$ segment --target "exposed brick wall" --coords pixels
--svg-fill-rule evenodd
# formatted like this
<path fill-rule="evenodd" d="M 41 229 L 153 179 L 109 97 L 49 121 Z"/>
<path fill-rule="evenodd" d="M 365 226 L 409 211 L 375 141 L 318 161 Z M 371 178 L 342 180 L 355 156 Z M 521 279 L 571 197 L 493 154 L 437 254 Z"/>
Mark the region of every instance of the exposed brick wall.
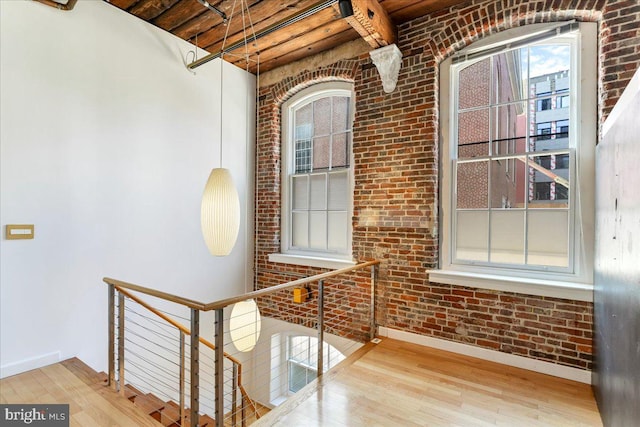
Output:
<path fill-rule="evenodd" d="M 323 282 L 324 308 L 323 319 L 325 332 L 354 340 L 360 342 L 367 342 L 370 338 L 371 327 L 370 296 L 370 271 L 366 269 L 345 277 L 337 277 L 328 279 Z M 270 317 L 311 328 L 315 328 L 318 320 L 318 313 L 317 309 L 319 286 L 316 281 L 307 287 L 312 296 L 306 303 L 292 303 L 292 294 L 290 290 L 279 291 L 257 299 L 257 303 L 260 309 L 261 315 Z"/>
<path fill-rule="evenodd" d="M 585 368 L 590 366 L 592 351 L 592 341 L 593 307 L 591 303 L 528 295 L 430 283 L 432 284 L 405 286 L 401 293 L 395 291 L 387 300 L 387 323 L 394 323 L 394 328 L 480 346 L 509 353 Z M 412 308 L 412 317 L 407 316 L 403 311 L 409 304 Z"/>
<path fill-rule="evenodd" d="M 600 98 L 599 113 L 602 120 L 607 116 L 640 63 L 640 6 L 636 0 L 541 0 L 537 1 L 484 0 L 473 1 L 414 20 L 399 27 L 398 45 L 404 56 L 396 90 L 390 94 L 384 93 L 377 71 L 366 56 L 288 77 L 277 84 L 260 89 L 259 115 L 257 197 L 257 286 L 261 288 L 285 282 L 302 275 L 318 273 L 317 269 L 268 263 L 268 254 L 280 251 L 280 107 L 287 98 L 313 83 L 329 80 L 354 81 L 356 100 L 353 149 L 355 183 L 353 229 L 353 250 L 355 259 L 380 259 L 377 320 L 380 325 L 581 368 L 591 368 L 592 304 L 581 302 L 429 283 L 426 270 L 438 266 L 438 65 L 457 50 L 478 39 L 505 29 L 532 23 L 573 19 L 600 22 Z M 366 277 L 359 275 L 357 281 L 366 282 Z"/>

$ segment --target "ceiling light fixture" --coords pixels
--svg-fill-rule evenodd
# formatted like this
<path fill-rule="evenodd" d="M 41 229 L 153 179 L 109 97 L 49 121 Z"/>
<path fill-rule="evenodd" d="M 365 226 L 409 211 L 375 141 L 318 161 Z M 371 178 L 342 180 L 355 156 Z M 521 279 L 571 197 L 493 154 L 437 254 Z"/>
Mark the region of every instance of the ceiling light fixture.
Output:
<path fill-rule="evenodd" d="M 223 101 L 224 49 L 236 6 L 238 0 L 234 0 L 222 46 L 220 60 L 220 167 L 212 170 L 206 183 L 202 198 L 201 209 L 201 226 L 204 239 L 211 254 L 215 256 L 226 256 L 231 252 L 237 240 L 240 223 L 240 205 L 238 193 L 233 181 L 230 170 L 223 167 L 223 134 L 222 130 L 224 105 Z M 255 42 L 255 36 L 248 6 L 245 0 L 240 0 L 244 37 L 246 41 L 245 7 Z M 248 74 L 249 60 L 248 43 L 245 43 L 245 55 Z M 248 137 L 244 138 L 248 141 Z"/>
<path fill-rule="evenodd" d="M 255 301 L 251 299 L 234 304 L 229 322 L 229 329 L 232 342 L 238 351 L 245 352 L 251 351 L 255 346 L 260 336 L 261 328 L 261 319 L 259 309 Z"/>
<path fill-rule="evenodd" d="M 229 170 L 221 167 L 212 169 L 206 184 L 201 203 L 201 226 L 204 239 L 210 253 L 215 256 L 224 256 L 229 255 L 235 245 L 239 231 L 240 219 L 240 208 L 239 197 Z"/>

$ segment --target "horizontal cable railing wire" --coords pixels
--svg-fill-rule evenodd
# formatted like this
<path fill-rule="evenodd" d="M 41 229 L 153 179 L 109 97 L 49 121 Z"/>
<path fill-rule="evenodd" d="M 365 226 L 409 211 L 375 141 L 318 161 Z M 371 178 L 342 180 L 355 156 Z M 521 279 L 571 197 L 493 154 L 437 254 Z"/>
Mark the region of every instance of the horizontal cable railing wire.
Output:
<path fill-rule="evenodd" d="M 116 280 L 104 278 L 109 287 L 109 354 L 109 378 L 111 386 L 121 391 L 126 382 L 144 393 L 151 393 L 164 400 L 178 402 L 183 423 L 191 415 L 191 426 L 204 414 L 214 417 L 216 426 L 249 425 L 290 396 L 339 363 L 373 337 L 375 332 L 375 271 L 378 261 L 369 261 L 348 268 L 332 271 L 251 292 L 244 295 L 210 303 L 204 303 Z M 201 312 L 215 311 L 214 336 L 191 338 L 191 331 L 210 330 L 201 326 Z M 234 313 L 234 306 L 251 300 L 259 312 Z M 144 294 L 159 301 L 160 308 L 154 308 L 136 294 Z M 306 301 L 293 302 L 293 289 L 308 296 Z M 186 309 L 191 312 L 190 318 L 185 315 Z M 198 347 L 190 348 L 194 341 Z"/>

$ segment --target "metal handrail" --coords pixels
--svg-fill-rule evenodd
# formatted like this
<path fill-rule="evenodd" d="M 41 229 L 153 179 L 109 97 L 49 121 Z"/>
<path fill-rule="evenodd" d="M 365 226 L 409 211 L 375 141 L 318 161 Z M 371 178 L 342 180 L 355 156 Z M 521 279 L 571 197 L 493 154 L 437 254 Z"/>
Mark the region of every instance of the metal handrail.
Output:
<path fill-rule="evenodd" d="M 324 280 L 371 266 L 371 290 L 370 339 L 375 335 L 375 267 L 381 263 L 378 259 L 335 270 L 296 280 L 222 300 L 205 303 L 149 288 L 105 277 L 103 280 L 109 287 L 109 384 L 115 388 L 115 370 L 114 349 L 115 329 L 114 325 L 115 307 L 115 292 L 118 291 L 119 308 L 118 313 L 118 363 L 120 392 L 124 394 L 124 300 L 125 296 L 144 307 L 178 329 L 181 334 L 181 343 L 184 343 L 184 335 L 191 335 L 191 426 L 197 425 L 199 414 L 199 393 L 198 389 L 199 361 L 199 343 L 204 345 L 215 351 L 215 412 L 216 426 L 222 426 L 224 413 L 222 371 L 224 357 L 233 362 L 235 375 L 234 382 L 238 386 L 243 402 L 242 406 L 243 410 L 242 424 L 244 425 L 244 399 L 248 401 L 254 411 L 256 418 L 260 417 L 256 404 L 249 396 L 241 382 L 242 368 L 240 361 L 224 351 L 224 331 L 223 312 L 224 308 L 236 303 L 269 295 L 277 292 L 307 285 L 318 281 L 318 314 L 317 325 L 319 346 L 324 340 L 324 312 L 323 308 Z M 125 290 L 134 291 L 188 307 L 191 312 L 191 330 L 187 328 Z M 215 311 L 215 345 L 199 336 L 199 320 L 201 311 Z M 318 355 L 318 377 L 323 374 L 322 350 Z M 183 381 L 181 377 L 181 407 L 183 404 Z M 185 357 L 182 353 L 181 360 Z"/>
<path fill-rule="evenodd" d="M 188 328 L 153 307 L 139 298 L 126 291 L 121 287 L 114 285 L 115 289 L 126 297 L 130 299 L 173 326 L 179 330 L 182 334 L 190 336 L 191 332 Z M 247 400 L 256 414 L 258 413 L 257 407 L 252 399 L 251 399 L 242 383 L 242 364 L 239 360 L 225 351 L 223 356 L 233 363 L 237 368 L 235 377 L 237 380 L 238 387 L 243 398 Z M 198 341 L 215 352 L 215 345 L 201 336 Z"/>
<path fill-rule="evenodd" d="M 127 289 L 149 295 L 185 306 L 194 309 L 202 311 L 209 311 L 224 308 L 232 304 L 250 299 L 254 299 L 283 290 L 294 288 L 354 271 L 375 265 L 379 265 L 380 261 L 376 260 L 372 260 L 339 269 L 292 281 L 282 284 L 251 292 L 242 295 L 207 303 L 197 301 L 139 285 L 125 282 L 106 277 L 102 279 L 107 284 L 116 286 L 121 289 Z"/>

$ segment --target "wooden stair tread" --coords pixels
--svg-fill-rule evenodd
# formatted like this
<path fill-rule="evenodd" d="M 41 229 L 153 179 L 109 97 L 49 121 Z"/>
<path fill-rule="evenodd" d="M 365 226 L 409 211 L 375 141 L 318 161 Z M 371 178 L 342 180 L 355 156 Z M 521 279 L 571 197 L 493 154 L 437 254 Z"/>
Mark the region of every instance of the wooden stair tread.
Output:
<path fill-rule="evenodd" d="M 135 403 L 135 399 L 138 395 L 143 394 L 143 393 L 138 390 L 134 387 L 128 384 L 126 385 L 125 386 L 125 397 L 129 400 Z"/>
<path fill-rule="evenodd" d="M 171 426 L 175 424 L 180 425 L 180 410 L 179 405 L 172 401 L 165 402 L 165 407 L 161 413 L 161 423 L 167 427 Z"/>
<path fill-rule="evenodd" d="M 152 393 L 149 393 L 144 396 L 150 401 L 154 403 L 153 404 L 163 409 L 165 408 L 166 402 L 156 396 Z"/>
<path fill-rule="evenodd" d="M 146 393 L 144 393 L 132 385 L 130 384 L 126 384 L 125 386 L 126 390 L 137 396 L 138 395 L 142 395 Z"/>
<path fill-rule="evenodd" d="M 74 358 L 60 362 L 0 380 L 0 400 L 4 403 L 13 404 L 40 403 L 44 400 L 51 404 L 69 404 L 71 409 L 72 425 L 101 426 L 114 426 L 161 427 L 161 425 L 145 414 L 132 403 L 101 382 L 102 376 L 78 359 Z"/>
<path fill-rule="evenodd" d="M 257 402 L 254 402 L 255 405 L 259 416 L 263 416 L 264 415 L 271 411 L 272 410 L 268 407 Z"/>
<path fill-rule="evenodd" d="M 125 398 L 134 403 L 137 408 L 165 426 L 172 427 L 180 427 L 180 416 L 179 405 L 172 401 L 166 402 L 151 393 L 146 394 L 130 384 L 126 384 L 125 389 Z M 59 363 L 74 373 L 74 375 L 91 388 L 101 393 L 107 392 L 116 395 L 118 394 L 106 386 L 108 375 L 103 372 L 97 372 L 77 358 L 71 358 Z M 203 427 L 205 426 L 210 427 L 215 426 L 215 420 L 207 414 L 202 414 L 199 419 L 199 426 Z M 251 406 L 247 404 L 247 416 L 255 419 L 255 415 Z M 269 409 L 256 402 L 256 407 L 262 416 L 264 408 L 267 413 Z M 188 407 L 185 411 L 187 422 L 189 425 L 190 417 Z M 238 419 L 240 423 L 240 416 L 238 413 Z"/>
<path fill-rule="evenodd" d="M 108 381 L 108 377 L 107 373 L 103 372 L 99 372 L 97 375 L 100 382 L 101 383 L 105 385 L 106 385 Z"/>
<path fill-rule="evenodd" d="M 204 415 L 200 415 L 199 420 L 198 426 L 203 427 L 214 427 L 215 425 L 215 420 L 209 416 L 205 414 Z M 190 412 L 187 411 L 185 419 L 186 419 L 186 424 L 190 426 Z"/>
<path fill-rule="evenodd" d="M 102 381 L 104 378 L 98 373 L 79 359 L 74 357 L 60 362 L 60 364 L 69 370 L 74 373 L 74 375 L 87 385 L 91 386 L 93 389 L 97 386 L 102 386 Z"/>
<path fill-rule="evenodd" d="M 164 402 L 154 396 L 150 395 L 140 394 L 135 397 L 134 404 L 157 421 L 161 421 L 161 412 L 164 408 Z"/>
<path fill-rule="evenodd" d="M 211 427 L 215 426 L 215 420 L 209 416 L 205 414 L 200 416 L 199 423 L 200 426 L 204 426 Z"/>

